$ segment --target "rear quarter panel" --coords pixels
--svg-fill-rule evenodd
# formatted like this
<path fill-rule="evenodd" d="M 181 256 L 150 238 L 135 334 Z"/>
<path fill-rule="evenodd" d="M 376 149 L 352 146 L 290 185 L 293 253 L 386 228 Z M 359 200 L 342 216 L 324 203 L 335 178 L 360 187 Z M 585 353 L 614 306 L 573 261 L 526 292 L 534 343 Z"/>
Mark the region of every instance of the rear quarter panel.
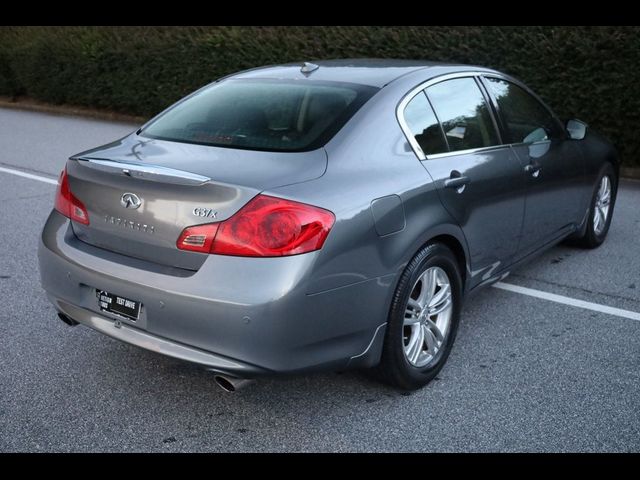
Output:
<path fill-rule="evenodd" d="M 325 147 L 328 157 L 327 170 L 321 178 L 305 183 L 274 189 L 273 194 L 320 206 L 330 210 L 336 215 L 336 222 L 316 262 L 308 287 L 311 294 L 389 275 L 397 276 L 423 244 L 437 235 L 447 234 L 456 237 L 466 251 L 466 244 L 461 230 L 442 205 L 432 179 L 412 150 L 396 119 L 395 110 L 404 94 L 424 79 L 424 74 L 402 82 L 395 82 L 379 91 Z M 371 207 L 372 201 L 395 194 L 402 199 L 398 206 L 385 214 L 396 218 L 404 216 L 404 228 L 387 235 L 379 236 Z M 381 294 L 391 298 L 394 290 L 387 287 Z"/>

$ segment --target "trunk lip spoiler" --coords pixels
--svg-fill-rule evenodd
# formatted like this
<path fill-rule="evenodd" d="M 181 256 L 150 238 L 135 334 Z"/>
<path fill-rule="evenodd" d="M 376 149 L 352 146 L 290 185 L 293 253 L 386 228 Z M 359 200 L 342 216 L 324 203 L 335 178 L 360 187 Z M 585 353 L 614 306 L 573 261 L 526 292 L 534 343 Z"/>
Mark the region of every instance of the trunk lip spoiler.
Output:
<path fill-rule="evenodd" d="M 211 178 L 201 175 L 185 171 L 157 165 L 134 163 L 84 157 L 74 159 L 86 166 L 110 173 L 118 173 L 122 175 L 143 180 L 184 185 L 201 185 L 210 181 Z"/>

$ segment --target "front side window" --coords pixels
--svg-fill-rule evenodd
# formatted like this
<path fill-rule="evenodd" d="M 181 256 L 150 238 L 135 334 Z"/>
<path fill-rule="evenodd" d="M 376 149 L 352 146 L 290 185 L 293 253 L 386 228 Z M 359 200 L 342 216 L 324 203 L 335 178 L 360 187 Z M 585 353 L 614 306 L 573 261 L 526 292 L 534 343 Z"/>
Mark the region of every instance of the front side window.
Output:
<path fill-rule="evenodd" d="M 163 140 L 235 148 L 269 151 L 305 151 L 322 147 L 378 89 L 368 86 L 336 82 L 292 81 L 259 79 L 229 79 L 206 88 L 171 109 L 141 131 L 139 135 Z"/>
<path fill-rule="evenodd" d="M 548 140 L 552 138 L 561 138 L 562 130 L 550 112 L 536 99 L 522 88 L 510 82 L 496 78 L 486 77 L 487 84 L 497 103 L 508 133 L 513 143 L 531 143 Z"/>
<path fill-rule="evenodd" d="M 444 81 L 427 88 L 426 93 L 440 121 L 451 151 L 455 151 L 487 147 L 499 144 L 499 139 L 487 104 L 484 97 L 475 80 L 469 77 L 465 77 Z"/>
<path fill-rule="evenodd" d="M 448 151 L 448 147 L 437 119 L 424 93 L 420 92 L 406 106 L 404 112 L 404 119 L 412 134 L 425 155 L 441 153 Z"/>

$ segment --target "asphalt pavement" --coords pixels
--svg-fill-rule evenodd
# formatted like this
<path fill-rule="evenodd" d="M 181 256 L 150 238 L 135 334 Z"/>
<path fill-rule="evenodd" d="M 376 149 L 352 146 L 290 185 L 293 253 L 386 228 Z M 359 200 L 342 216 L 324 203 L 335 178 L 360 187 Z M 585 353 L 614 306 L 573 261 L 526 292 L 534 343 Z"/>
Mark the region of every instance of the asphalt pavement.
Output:
<path fill-rule="evenodd" d="M 407 395 L 380 384 L 359 372 L 317 374 L 281 379 L 264 379 L 232 395 L 216 387 L 211 374 L 197 367 L 118 342 L 84 327 L 69 328 L 59 320 L 40 287 L 36 253 L 38 236 L 52 206 L 55 185 L 1 171 L 6 168 L 55 180 L 69 155 L 120 138 L 136 128 L 132 125 L 0 108 L 0 451 L 203 451 L 317 451 L 321 452 L 370 451 L 594 451 L 639 452 L 640 448 L 640 321 L 490 287 L 472 298 L 465 306 L 456 343 L 448 362 L 436 380 L 422 390 Z M 513 273 L 504 282 L 634 313 L 640 312 L 640 182 L 622 181 L 611 229 L 604 245 L 592 252 L 559 245 Z"/>

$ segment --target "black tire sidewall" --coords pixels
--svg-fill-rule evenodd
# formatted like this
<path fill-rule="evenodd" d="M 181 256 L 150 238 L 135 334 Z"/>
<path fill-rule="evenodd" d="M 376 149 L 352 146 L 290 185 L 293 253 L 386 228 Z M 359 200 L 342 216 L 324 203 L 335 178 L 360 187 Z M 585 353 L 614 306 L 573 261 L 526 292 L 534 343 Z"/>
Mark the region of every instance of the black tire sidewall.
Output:
<path fill-rule="evenodd" d="M 409 264 L 403 273 L 394 296 L 389 318 L 389 324 L 383 359 L 387 364 L 389 372 L 394 378 L 390 381 L 403 389 L 413 390 L 425 385 L 436 376 L 443 366 L 449 355 L 457 333 L 462 301 L 462 281 L 457 260 L 449 248 L 441 244 L 436 243 L 428 246 L 419 252 Z M 403 328 L 406 305 L 413 286 L 421 274 L 429 268 L 436 266 L 442 268 L 449 278 L 452 290 L 452 299 L 453 307 L 451 317 L 451 322 L 444 345 L 436 355 L 436 359 L 424 367 L 420 368 L 411 365 L 405 356 L 403 340 Z"/>

